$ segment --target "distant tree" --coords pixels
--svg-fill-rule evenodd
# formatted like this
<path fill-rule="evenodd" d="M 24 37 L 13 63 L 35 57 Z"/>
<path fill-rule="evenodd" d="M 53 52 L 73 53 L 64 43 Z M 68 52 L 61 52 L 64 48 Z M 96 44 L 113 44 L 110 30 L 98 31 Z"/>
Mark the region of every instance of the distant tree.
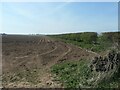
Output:
<path fill-rule="evenodd" d="M 118 42 L 120 42 L 120 32 L 104 32 L 106 33 L 102 33 L 101 37 L 100 35 L 101 40 L 105 41 L 109 42 L 108 41 L 113 43 Z"/>
<path fill-rule="evenodd" d="M 82 33 L 80 37 L 81 37 L 81 39 L 84 43 L 93 44 L 91 43 L 96 43 L 97 41 L 97 33 L 95 32 L 86 32 Z"/>

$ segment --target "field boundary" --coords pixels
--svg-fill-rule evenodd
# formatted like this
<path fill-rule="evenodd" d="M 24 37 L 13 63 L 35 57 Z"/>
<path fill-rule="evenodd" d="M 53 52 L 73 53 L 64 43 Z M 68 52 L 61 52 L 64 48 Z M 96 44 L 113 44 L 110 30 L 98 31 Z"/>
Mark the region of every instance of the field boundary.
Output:
<path fill-rule="evenodd" d="M 2 88 L 2 35 L 0 35 L 0 88 Z"/>

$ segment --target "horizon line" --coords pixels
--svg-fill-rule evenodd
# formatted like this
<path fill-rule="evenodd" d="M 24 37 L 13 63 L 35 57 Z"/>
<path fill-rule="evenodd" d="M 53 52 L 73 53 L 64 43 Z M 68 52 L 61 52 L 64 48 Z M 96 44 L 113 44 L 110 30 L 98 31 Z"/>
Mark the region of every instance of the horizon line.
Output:
<path fill-rule="evenodd" d="M 87 33 L 94 32 L 99 34 L 109 32 L 120 32 L 119 30 L 117 31 L 106 31 L 98 32 L 92 31 L 88 31 L 76 32 L 71 32 L 59 33 L 6 33 L 4 32 L 0 33 L 0 35 L 5 35 L 3 34 L 8 35 L 53 35 L 66 34 L 78 33 L 82 33 L 89 32 Z"/>

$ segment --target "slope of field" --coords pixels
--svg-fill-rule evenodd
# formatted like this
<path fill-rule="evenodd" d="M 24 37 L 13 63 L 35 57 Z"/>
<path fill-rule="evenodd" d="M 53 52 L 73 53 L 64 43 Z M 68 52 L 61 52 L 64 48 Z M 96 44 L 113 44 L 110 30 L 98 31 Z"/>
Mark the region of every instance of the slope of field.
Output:
<path fill-rule="evenodd" d="M 97 53 L 91 52 L 73 45 L 64 43 L 60 41 L 54 40 L 46 36 L 42 36 L 22 35 L 3 35 L 2 38 L 2 46 L 3 52 L 2 50 L 3 56 L 2 55 L 3 65 L 3 87 L 30 87 L 28 88 L 35 87 L 40 87 L 44 88 L 48 87 L 63 87 L 62 84 L 55 81 L 54 80 L 52 75 L 50 72 L 50 67 L 56 64 L 56 63 L 60 63 L 67 60 L 72 61 L 78 61 L 82 59 L 89 59 L 93 57 L 93 56 L 97 56 Z"/>
<path fill-rule="evenodd" d="M 85 59 L 78 61 L 65 61 L 65 62 L 54 65 L 51 69 L 51 72 L 53 72 L 57 81 L 59 81 L 63 83 L 64 87 L 69 88 L 98 88 L 96 89 L 102 88 L 101 90 L 105 88 L 105 89 L 110 88 L 108 89 L 119 88 L 120 84 L 120 50 L 119 46 L 120 40 L 120 33 L 118 32 L 107 32 L 100 34 L 102 35 L 97 35 L 97 33 L 95 32 L 85 32 L 83 33 L 73 33 L 67 34 L 53 35 L 49 35 L 49 36 L 58 40 L 60 40 L 66 43 L 70 43 L 91 51 L 88 51 L 88 52 L 96 54 L 97 57 L 95 57 L 92 59 L 87 60 Z M 71 57 L 73 54 L 72 52 Z M 85 56 L 87 56 L 86 54 Z M 93 51 L 95 52 L 92 52 Z M 96 52 L 98 53 L 95 53 Z"/>

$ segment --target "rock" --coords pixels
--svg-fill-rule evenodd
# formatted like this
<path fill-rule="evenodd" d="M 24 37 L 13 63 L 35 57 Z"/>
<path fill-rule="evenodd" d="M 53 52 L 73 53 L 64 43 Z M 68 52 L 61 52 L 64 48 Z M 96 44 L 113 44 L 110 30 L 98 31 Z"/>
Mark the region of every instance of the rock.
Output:
<path fill-rule="evenodd" d="M 96 57 L 93 59 L 91 64 L 90 67 L 92 72 L 93 70 L 93 69 L 97 72 L 104 72 L 109 71 L 115 68 L 117 67 L 115 66 L 120 67 L 120 53 L 115 51 L 111 51 L 106 55 L 108 56 L 102 57 L 103 56 Z"/>

